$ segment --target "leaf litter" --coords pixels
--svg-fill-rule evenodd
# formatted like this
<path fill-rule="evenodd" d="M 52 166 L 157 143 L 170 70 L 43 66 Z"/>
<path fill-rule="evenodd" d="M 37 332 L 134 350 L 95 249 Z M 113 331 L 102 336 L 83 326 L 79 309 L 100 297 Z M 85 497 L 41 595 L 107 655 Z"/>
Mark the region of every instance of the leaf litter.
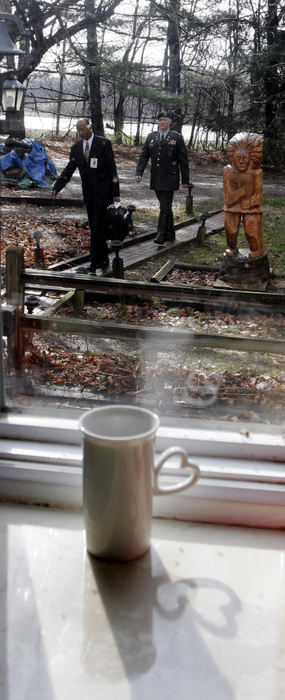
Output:
<path fill-rule="evenodd" d="M 110 343 L 106 352 L 104 342 L 95 341 L 85 349 L 86 339 L 81 339 L 78 350 L 74 348 L 79 339 L 47 337 L 34 333 L 26 349 L 23 370 L 26 381 L 24 386 L 26 394 L 54 396 L 55 390 L 60 404 L 65 397 L 70 406 L 80 396 L 84 406 L 93 397 L 125 397 L 149 404 L 160 411 L 163 406 L 166 411 L 209 418 L 217 415 L 224 420 L 239 421 L 239 420 L 285 422 L 285 361 L 282 355 L 262 355 L 220 350 L 200 350 L 193 348 L 188 352 L 170 353 L 166 347 L 146 356 L 130 343 Z M 81 317 L 90 320 L 174 328 L 192 331 L 236 336 L 285 339 L 284 318 L 282 314 L 263 315 L 259 314 L 238 316 L 222 312 L 210 313 L 196 310 L 189 306 L 171 306 L 154 299 L 150 301 L 131 304 L 113 303 L 86 303 Z M 5 269 L 5 247 L 16 245 L 23 245 L 25 266 L 35 268 L 39 265 L 33 233 L 39 230 L 42 253 L 41 263 L 45 268 L 56 262 L 85 253 L 89 248 L 90 237 L 81 215 L 76 210 L 62 211 L 51 207 L 47 210 L 26 205 L 19 210 L 9 203 L 2 209 L 1 226 L 1 267 Z M 212 286 L 215 277 L 213 273 L 182 271 L 175 268 L 167 277 L 170 282 Z M 126 272 L 126 278 L 145 279 L 145 270 L 137 269 Z M 73 308 L 67 306 L 57 314 L 66 317 L 74 316 Z M 150 261 L 150 277 L 153 272 L 154 262 Z M 129 154 L 125 154 L 125 161 L 129 160 Z"/>

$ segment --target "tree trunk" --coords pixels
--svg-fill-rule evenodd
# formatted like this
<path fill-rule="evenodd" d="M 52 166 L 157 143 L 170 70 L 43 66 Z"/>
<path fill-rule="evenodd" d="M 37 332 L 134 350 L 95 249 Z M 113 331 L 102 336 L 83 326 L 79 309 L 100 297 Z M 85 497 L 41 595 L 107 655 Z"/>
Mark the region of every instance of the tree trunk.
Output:
<path fill-rule="evenodd" d="M 228 77 L 226 81 L 227 92 L 228 94 L 227 117 L 227 134 L 228 140 L 233 136 L 236 130 L 235 125 L 235 103 L 237 84 L 237 73 L 240 60 L 240 0 L 235 0 L 235 15 L 232 22 L 229 25 L 228 41 L 229 39 L 229 57 L 228 62 L 229 66 Z M 229 1 L 229 11 L 233 10 Z"/>
<path fill-rule="evenodd" d="M 236 87 L 236 79 L 234 75 L 230 75 L 227 81 L 228 99 L 228 127 L 227 131 L 228 141 L 233 136 L 235 132 L 234 121 L 234 107 Z"/>
<path fill-rule="evenodd" d="M 181 94 L 181 72 L 180 49 L 180 31 L 179 22 L 180 0 L 171 0 L 170 5 L 170 14 L 167 33 L 167 40 L 169 52 L 169 73 L 168 88 L 171 95 L 172 96 Z M 183 120 L 181 111 L 181 107 L 178 105 L 173 108 L 175 124 L 175 129 L 181 133 Z"/>
<path fill-rule="evenodd" d="M 115 139 L 118 144 L 122 143 L 125 114 L 124 109 L 127 97 L 126 92 L 126 86 L 127 86 L 132 72 L 132 68 L 137 48 L 139 37 L 144 26 L 144 23 L 138 27 L 138 20 L 139 0 L 136 1 L 133 13 L 133 20 L 131 40 L 127 46 L 122 59 L 120 75 L 118 76 L 119 80 L 119 95 L 117 103 L 114 108 L 114 117 Z"/>
<path fill-rule="evenodd" d="M 92 63 L 89 68 L 89 73 L 88 77 L 89 83 L 90 113 L 93 131 L 98 135 L 104 136 L 104 129 L 101 94 L 101 75 L 100 77 L 101 62 L 98 49 L 98 45 L 96 27 L 92 26 L 87 28 L 87 57 Z"/>
<path fill-rule="evenodd" d="M 261 0 L 259 0 L 256 8 L 253 14 L 253 53 L 250 61 L 249 74 L 251 88 L 249 98 L 250 96 L 250 121 L 253 126 L 255 132 L 262 129 L 261 122 L 263 118 L 264 108 L 263 98 L 262 94 L 263 90 L 262 83 L 263 83 L 262 70 L 262 44 L 263 22 L 261 14 L 261 8 L 260 4 Z"/>
<path fill-rule="evenodd" d="M 115 139 L 117 144 L 121 144 L 122 140 L 124 124 L 124 106 L 126 97 L 121 91 L 114 112 Z"/>
<path fill-rule="evenodd" d="M 84 75 L 83 92 L 82 111 L 82 115 L 83 119 L 86 116 L 87 112 L 87 105 L 89 105 L 89 85 L 88 74 L 86 70 Z"/>
<path fill-rule="evenodd" d="M 278 15 L 277 10 L 278 4 L 278 0 L 268 0 L 268 9 L 266 21 L 267 45 L 268 59 L 265 65 L 264 74 L 265 106 L 265 136 L 268 138 L 278 138 L 279 133 L 277 120 L 278 100 L 279 87 L 278 64 L 277 58 L 279 41 L 278 28 Z"/>
<path fill-rule="evenodd" d="M 191 131 L 188 146 L 192 148 L 194 143 L 194 139 L 195 129 L 199 113 L 201 97 L 201 91 L 200 89 L 196 103 L 195 110 L 192 118 Z"/>
<path fill-rule="evenodd" d="M 66 42 L 64 39 L 62 47 L 62 54 L 58 61 L 59 75 L 59 90 L 57 102 L 56 119 L 56 131 L 55 131 L 57 138 L 60 133 L 60 124 L 61 112 L 63 97 L 64 90 L 65 66 L 66 46 Z"/>
<path fill-rule="evenodd" d="M 134 145 L 137 146 L 140 144 L 140 136 L 141 124 L 143 109 L 143 99 L 140 97 L 138 97 L 137 112 L 137 125 L 136 132 L 134 140 Z"/>

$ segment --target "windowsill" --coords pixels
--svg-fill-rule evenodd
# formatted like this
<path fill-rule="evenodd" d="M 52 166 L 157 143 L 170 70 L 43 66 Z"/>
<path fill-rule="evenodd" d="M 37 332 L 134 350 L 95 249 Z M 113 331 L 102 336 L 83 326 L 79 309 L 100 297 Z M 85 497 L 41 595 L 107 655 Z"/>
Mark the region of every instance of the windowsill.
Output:
<path fill-rule="evenodd" d="M 224 424 L 222 431 L 216 429 L 217 425 L 209 422 L 207 426 L 197 421 L 176 420 L 163 420 L 157 435 L 157 448 L 158 452 L 175 443 L 184 446 L 193 461 L 199 464 L 202 476 L 193 489 L 177 494 L 153 497 L 153 516 L 203 522 L 274 528 L 285 528 L 285 499 L 284 440 L 278 427 L 251 426 L 250 432 L 241 426 L 236 431 L 231 424 Z M 66 417 L 44 412 L 36 415 L 25 411 L 18 414 L 12 413 L 3 414 L 0 420 L 0 476 L 1 500 L 34 504 L 43 504 L 65 508 L 82 508 L 82 452 L 78 421 L 79 412 L 68 413 Z M 162 478 L 164 485 L 171 483 L 179 472 L 171 466 L 164 471 Z"/>
<path fill-rule="evenodd" d="M 203 700 L 237 700 L 247 697 L 282 699 L 284 690 L 284 547 L 284 534 L 279 532 L 160 520 L 154 520 L 150 554 L 127 564 L 112 564 L 90 558 L 85 551 L 82 512 L 2 504 L 0 508 L 1 569 L 0 580 L 2 623 L 0 632 L 1 654 L 1 689 L 4 698 L 28 697 L 40 700 L 74 700 L 78 698 L 107 700 L 155 697 Z"/>

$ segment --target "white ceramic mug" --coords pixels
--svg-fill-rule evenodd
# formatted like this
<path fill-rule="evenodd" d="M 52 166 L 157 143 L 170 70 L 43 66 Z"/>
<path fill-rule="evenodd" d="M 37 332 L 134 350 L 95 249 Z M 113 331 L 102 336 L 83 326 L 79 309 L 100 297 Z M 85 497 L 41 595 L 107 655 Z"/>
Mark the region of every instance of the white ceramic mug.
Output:
<path fill-rule="evenodd" d="M 147 409 L 125 405 L 114 405 L 94 409 L 82 415 L 78 423 L 83 435 L 83 506 L 87 549 L 89 553 L 102 558 L 123 561 L 132 560 L 142 555 L 149 549 L 150 543 L 152 515 L 152 493 L 156 495 L 181 491 L 195 484 L 200 474 L 199 467 L 189 462 L 187 454 L 181 447 L 171 447 L 163 452 L 157 464 L 154 466 L 155 435 L 159 426 L 159 417 Z M 172 486 L 163 489 L 158 486 L 159 473 L 164 463 L 175 455 L 180 457 L 182 467 L 191 467 L 192 473 L 188 478 Z"/>

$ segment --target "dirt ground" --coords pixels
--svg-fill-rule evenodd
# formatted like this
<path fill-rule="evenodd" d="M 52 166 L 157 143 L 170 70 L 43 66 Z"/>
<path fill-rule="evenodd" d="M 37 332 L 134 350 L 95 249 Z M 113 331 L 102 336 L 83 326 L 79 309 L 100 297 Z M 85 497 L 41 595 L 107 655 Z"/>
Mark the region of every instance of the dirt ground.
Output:
<path fill-rule="evenodd" d="M 220 153 L 201 153 L 198 158 L 195 153 L 189 152 L 190 176 L 190 181 L 193 185 L 192 193 L 194 209 L 200 211 L 212 210 L 223 206 L 223 171 L 224 163 Z M 119 177 L 121 193 L 121 201 L 124 206 L 134 204 L 137 209 L 158 209 L 158 203 L 155 194 L 149 187 L 149 164 L 139 185 L 135 180 L 135 168 L 140 148 L 114 145 L 113 148 Z M 45 144 L 48 155 L 52 160 L 59 175 L 67 162 L 72 141 L 66 142 L 52 141 Z M 272 171 L 266 171 L 263 176 L 263 196 L 272 197 L 284 196 L 285 188 L 285 176 Z M 80 176 L 77 170 L 71 180 L 59 194 L 57 198 L 74 199 L 82 199 Z M 18 189 L 14 186 L 10 187 L 3 185 L 2 193 L 6 195 L 21 193 L 24 207 L 24 194 L 35 197 L 50 198 L 50 189 L 35 188 L 27 192 Z M 181 188 L 175 193 L 173 208 L 175 212 L 183 210 L 185 203 L 185 198 L 188 192 Z M 70 216 L 70 212 L 66 209 L 61 212 L 66 219 Z M 86 219 L 84 209 L 81 216 Z"/>
<path fill-rule="evenodd" d="M 35 251 L 34 232 L 39 232 L 44 253 L 44 266 L 47 267 L 56 262 L 88 252 L 90 243 L 89 227 L 83 228 L 87 220 L 85 207 L 74 206 L 74 201 L 82 200 L 80 176 L 77 170 L 68 185 L 59 193 L 56 207 L 50 199 L 51 187 L 33 189 L 24 191 L 16 187 L 3 184 L 1 193 L 10 196 L 21 194 L 21 206 L 9 202 L 2 206 L 1 218 L 2 232 L 2 243 L 1 260 L 3 273 L 5 268 L 5 247 L 12 245 L 24 245 L 25 267 L 36 267 L 38 261 L 34 259 Z M 114 145 L 113 149 L 117 166 L 121 190 L 121 200 L 124 207 L 132 203 L 137 208 L 134 216 L 135 232 L 139 234 L 155 228 L 158 212 L 158 203 L 155 194 L 149 187 L 149 166 L 145 172 L 142 180 L 138 185 L 135 180 L 135 168 L 140 148 Z M 220 153 L 207 153 L 198 155 L 189 153 L 190 177 L 193 187 L 192 191 L 194 212 L 212 211 L 223 207 L 223 170 L 224 164 Z M 55 141 L 45 144 L 48 155 L 54 163 L 59 175 L 68 160 L 71 143 Z M 285 177 L 272 172 L 265 172 L 263 180 L 264 195 L 271 197 L 283 196 L 285 189 Z M 187 191 L 181 188 L 174 196 L 174 213 L 180 220 L 186 215 L 185 210 Z M 48 201 L 49 207 L 37 207 L 25 203 L 25 197 L 32 197 L 36 199 L 40 198 Z M 59 206 L 61 198 L 70 200 L 70 207 Z"/>
<path fill-rule="evenodd" d="M 195 208 L 211 209 L 207 205 L 213 201 L 223 202 L 223 170 L 224 164 L 220 154 L 201 154 L 198 159 L 195 154 L 189 153 L 190 173 L 190 180 L 194 186 L 192 191 Z M 149 165 L 139 186 L 135 181 L 135 171 L 136 163 L 140 149 L 135 147 L 113 146 L 117 166 L 121 190 L 121 198 L 124 205 L 133 204 L 137 207 L 157 207 L 157 200 L 154 192 L 149 189 Z M 264 195 L 270 197 L 284 196 L 285 188 L 285 177 L 273 172 L 264 172 L 263 187 Z M 52 159 L 59 174 L 68 160 L 70 144 L 58 142 L 47 144 L 47 153 Z M 75 173 L 71 181 L 62 192 L 61 196 L 67 197 L 80 196 L 81 191 L 79 174 Z M 185 191 L 181 189 L 174 196 L 174 210 L 180 209 L 185 199 Z"/>

